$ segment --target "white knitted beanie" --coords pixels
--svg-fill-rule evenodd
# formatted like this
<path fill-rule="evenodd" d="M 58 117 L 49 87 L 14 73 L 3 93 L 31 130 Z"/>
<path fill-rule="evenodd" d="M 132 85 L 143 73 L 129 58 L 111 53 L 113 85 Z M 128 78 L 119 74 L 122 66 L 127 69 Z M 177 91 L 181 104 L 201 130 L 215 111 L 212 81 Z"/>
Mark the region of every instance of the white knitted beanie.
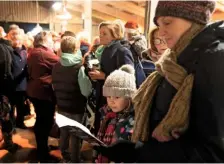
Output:
<path fill-rule="evenodd" d="M 123 97 L 130 98 L 135 94 L 136 90 L 136 89 L 135 70 L 134 70 L 133 66 L 126 64 L 128 65 L 124 65 L 118 70 L 116 70 L 109 75 L 106 80 L 103 87 L 103 96 L 108 97 L 108 96 L 117 97 Z"/>

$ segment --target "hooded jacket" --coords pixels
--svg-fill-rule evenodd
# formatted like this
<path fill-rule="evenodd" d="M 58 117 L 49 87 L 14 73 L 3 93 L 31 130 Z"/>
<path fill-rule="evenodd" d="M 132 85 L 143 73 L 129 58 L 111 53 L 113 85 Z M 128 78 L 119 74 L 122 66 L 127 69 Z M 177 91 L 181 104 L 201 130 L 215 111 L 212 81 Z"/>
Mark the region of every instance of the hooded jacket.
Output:
<path fill-rule="evenodd" d="M 55 65 L 52 72 L 52 82 L 56 97 L 58 108 L 58 112 L 61 113 L 76 114 L 80 114 L 84 113 L 85 110 L 86 98 L 90 95 L 92 88 L 91 82 L 90 82 L 89 78 L 85 75 L 84 68 L 82 65 L 82 56 L 80 51 L 76 54 L 62 53 L 60 60 L 60 62 Z"/>
<path fill-rule="evenodd" d="M 81 92 L 83 96 L 88 97 L 90 95 L 92 87 L 90 79 L 86 75 L 84 71 L 86 69 L 82 66 L 83 67 L 80 67 L 78 74 L 78 82 Z M 81 64 L 82 62 L 82 58 L 80 50 L 76 55 L 72 54 L 62 53 L 60 60 L 60 64 L 65 67 L 68 67 Z"/>

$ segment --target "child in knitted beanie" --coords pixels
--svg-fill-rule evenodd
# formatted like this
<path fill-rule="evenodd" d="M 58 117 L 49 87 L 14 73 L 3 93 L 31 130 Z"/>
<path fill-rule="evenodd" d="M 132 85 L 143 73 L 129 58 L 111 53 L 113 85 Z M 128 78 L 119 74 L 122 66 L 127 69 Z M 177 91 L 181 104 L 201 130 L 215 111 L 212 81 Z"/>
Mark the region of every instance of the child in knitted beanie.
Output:
<path fill-rule="evenodd" d="M 101 117 L 101 125 L 97 135 L 97 137 L 107 145 L 110 145 L 120 139 L 126 140 L 130 140 L 133 128 L 134 122 L 134 111 L 131 99 L 136 91 L 135 74 L 134 68 L 130 65 L 124 65 L 118 70 L 116 70 L 109 75 L 106 80 L 103 87 L 103 94 L 107 99 L 107 105 L 100 109 Z M 111 162 L 106 158 L 99 154 L 96 161 L 98 163 L 106 163 Z"/>

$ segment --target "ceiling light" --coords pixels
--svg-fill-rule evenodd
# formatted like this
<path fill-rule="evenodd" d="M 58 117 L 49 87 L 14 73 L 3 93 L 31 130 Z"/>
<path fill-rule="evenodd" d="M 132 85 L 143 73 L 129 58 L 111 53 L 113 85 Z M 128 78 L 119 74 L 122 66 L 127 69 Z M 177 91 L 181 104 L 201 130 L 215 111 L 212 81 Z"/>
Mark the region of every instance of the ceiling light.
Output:
<path fill-rule="evenodd" d="M 56 17 L 63 20 L 67 20 L 72 18 L 72 15 L 67 11 L 65 7 L 63 8 L 63 12 L 58 14 L 57 16 L 56 14 Z"/>
<path fill-rule="evenodd" d="M 52 6 L 52 8 L 56 11 L 60 10 L 62 7 L 62 3 L 60 2 L 55 2 Z"/>

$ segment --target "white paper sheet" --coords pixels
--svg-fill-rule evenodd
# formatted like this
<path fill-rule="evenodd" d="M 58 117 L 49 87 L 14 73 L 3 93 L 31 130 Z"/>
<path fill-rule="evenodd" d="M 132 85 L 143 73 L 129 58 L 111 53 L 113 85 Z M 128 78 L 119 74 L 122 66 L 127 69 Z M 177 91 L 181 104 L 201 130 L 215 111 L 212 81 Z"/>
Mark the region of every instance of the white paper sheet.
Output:
<path fill-rule="evenodd" d="M 85 133 L 90 137 L 96 141 L 101 145 L 106 146 L 105 144 L 92 134 L 91 133 L 88 128 L 78 122 L 67 117 L 56 112 L 56 122 L 60 129 L 60 127 L 68 126 L 75 127 L 79 129 Z M 91 140 L 86 140 L 89 141 Z"/>

